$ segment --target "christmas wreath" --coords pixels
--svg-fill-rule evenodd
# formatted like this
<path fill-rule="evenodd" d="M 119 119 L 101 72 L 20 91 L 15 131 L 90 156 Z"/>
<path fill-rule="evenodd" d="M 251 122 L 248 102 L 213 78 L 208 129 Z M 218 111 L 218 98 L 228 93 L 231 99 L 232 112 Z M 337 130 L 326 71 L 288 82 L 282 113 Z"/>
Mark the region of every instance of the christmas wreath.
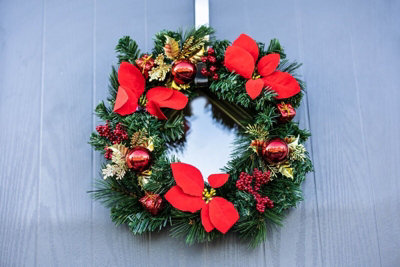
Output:
<path fill-rule="evenodd" d="M 90 144 L 104 155 L 107 160 L 102 167 L 102 179 L 97 180 L 93 196 L 111 209 L 111 218 L 117 224 L 127 224 L 134 234 L 157 231 L 169 226 L 172 237 L 183 237 L 188 244 L 214 240 L 231 230 L 254 246 L 265 240 L 268 226 L 281 223 L 287 209 L 294 207 L 302 198 L 301 184 L 313 166 L 303 144 L 310 135 L 308 131 L 300 129 L 297 123 L 292 121 L 303 95 L 304 85 L 295 72 L 301 64 L 289 62 L 278 40 L 272 39 L 267 47 L 262 43 L 258 43 L 243 33 L 232 43 L 226 40 L 214 40 L 212 28 L 203 26 L 184 33 L 164 30 L 155 35 L 152 54 L 141 54 L 135 41 L 128 37 L 121 38 L 116 47 L 120 67 L 112 69 L 110 80 L 110 95 L 107 106 L 103 101 L 96 108 L 96 114 L 105 123 L 96 127 L 90 138 Z M 211 174 L 205 182 L 201 173 L 195 166 L 180 162 L 173 154 L 174 149 L 184 144 L 187 127 L 185 119 L 188 108 L 188 102 L 201 94 L 207 96 L 216 112 L 213 118 L 222 122 L 220 114 L 228 115 L 230 121 L 238 130 L 231 159 L 221 174 Z"/>

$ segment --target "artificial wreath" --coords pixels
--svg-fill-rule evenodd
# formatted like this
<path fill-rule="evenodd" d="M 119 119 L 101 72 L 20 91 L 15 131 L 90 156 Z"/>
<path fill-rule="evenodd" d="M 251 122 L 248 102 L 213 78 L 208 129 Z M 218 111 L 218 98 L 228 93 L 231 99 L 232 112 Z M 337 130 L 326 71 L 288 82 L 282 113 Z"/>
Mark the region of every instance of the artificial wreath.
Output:
<path fill-rule="evenodd" d="M 118 68 L 113 68 L 110 77 L 110 95 L 107 106 L 103 101 L 96 108 L 96 113 L 105 123 L 96 127 L 90 138 L 90 144 L 97 150 L 102 152 L 107 160 L 102 167 L 102 179 L 98 179 L 93 195 L 111 209 L 111 218 L 117 224 L 127 224 L 134 234 L 157 231 L 169 226 L 172 237 L 184 237 L 187 244 L 214 240 L 231 230 L 254 246 L 265 240 L 268 226 L 281 223 L 287 209 L 294 207 L 302 198 L 301 184 L 313 166 L 303 144 L 310 135 L 308 131 L 300 129 L 297 123 L 292 121 L 303 95 L 304 84 L 295 73 L 300 64 L 288 61 L 279 40 L 272 39 L 268 46 L 257 42 L 243 33 L 232 43 L 226 40 L 214 40 L 211 27 L 203 26 L 184 33 L 164 30 L 155 35 L 152 54 L 141 54 L 135 41 L 128 37 L 121 38 L 116 46 L 119 62 Z M 200 95 L 206 95 L 216 112 L 214 118 L 219 121 L 224 113 L 238 130 L 231 161 L 222 169 L 223 173 L 210 175 L 205 183 L 200 170 L 193 166 L 179 161 L 173 154 L 174 149 L 184 144 L 187 127 L 186 119 L 189 101 Z M 206 77 L 207 83 L 194 82 L 200 77 Z"/>

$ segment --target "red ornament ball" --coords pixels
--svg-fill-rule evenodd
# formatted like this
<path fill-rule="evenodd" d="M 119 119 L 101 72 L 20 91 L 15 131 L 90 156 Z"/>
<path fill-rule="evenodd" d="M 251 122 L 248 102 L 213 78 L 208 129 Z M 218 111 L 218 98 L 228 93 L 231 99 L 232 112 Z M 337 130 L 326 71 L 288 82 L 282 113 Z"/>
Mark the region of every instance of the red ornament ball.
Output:
<path fill-rule="evenodd" d="M 171 72 L 174 78 L 174 81 L 178 84 L 184 84 L 192 82 L 195 78 L 197 69 L 196 70 L 196 65 L 191 62 L 187 60 L 179 60 L 173 63 L 172 67 Z"/>
<path fill-rule="evenodd" d="M 265 160 L 271 163 L 278 163 L 286 159 L 289 151 L 287 143 L 281 139 L 277 138 L 277 139 L 270 140 L 263 149 L 262 153 Z"/>
<path fill-rule="evenodd" d="M 128 152 L 125 158 L 127 164 L 129 168 L 134 170 L 135 171 L 141 172 L 148 169 L 150 165 L 151 161 L 151 154 L 149 150 L 144 147 L 139 146 L 134 148 Z"/>

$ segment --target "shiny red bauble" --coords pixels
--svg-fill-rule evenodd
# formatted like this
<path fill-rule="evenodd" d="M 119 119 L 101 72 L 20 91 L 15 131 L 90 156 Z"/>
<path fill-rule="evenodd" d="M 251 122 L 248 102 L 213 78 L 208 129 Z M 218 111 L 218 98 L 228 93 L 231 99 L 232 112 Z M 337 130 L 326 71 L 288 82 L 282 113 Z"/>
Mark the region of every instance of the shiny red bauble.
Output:
<path fill-rule="evenodd" d="M 129 168 L 134 170 L 135 171 L 141 172 L 146 170 L 149 168 L 151 161 L 151 154 L 149 150 L 144 147 L 142 147 L 138 146 L 128 151 L 128 152 L 125 158 L 127 165 Z"/>
<path fill-rule="evenodd" d="M 271 163 L 278 163 L 286 159 L 289 151 L 287 143 L 283 140 L 278 138 L 277 139 L 273 139 L 269 141 L 263 149 L 262 153 L 265 160 Z"/>
<path fill-rule="evenodd" d="M 174 78 L 174 81 L 178 84 L 184 84 L 189 83 L 193 81 L 196 75 L 197 69 L 196 70 L 196 65 L 191 62 L 188 60 L 179 60 L 175 62 L 174 62 L 171 69 L 171 72 Z"/>

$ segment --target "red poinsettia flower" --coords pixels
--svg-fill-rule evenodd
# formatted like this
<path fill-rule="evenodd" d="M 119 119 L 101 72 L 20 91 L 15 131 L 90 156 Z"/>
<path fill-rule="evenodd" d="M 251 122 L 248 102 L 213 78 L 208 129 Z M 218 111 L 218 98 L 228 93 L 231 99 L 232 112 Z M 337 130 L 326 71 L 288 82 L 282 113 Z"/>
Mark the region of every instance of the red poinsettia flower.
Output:
<path fill-rule="evenodd" d="M 229 177 L 229 174 L 213 174 L 208 177 L 208 181 L 212 189 L 209 191 L 204 188 L 204 181 L 201 172 L 193 166 L 183 163 L 172 163 L 171 167 L 174 179 L 177 185 L 172 187 L 165 195 L 165 199 L 174 207 L 179 210 L 193 213 L 197 211 L 201 210 L 201 220 L 204 227 L 207 232 L 211 231 L 215 228 L 224 234 L 236 223 L 239 218 L 239 215 L 233 204 L 227 200 L 221 197 L 215 197 L 215 192 L 214 188 L 218 188 L 225 184 Z"/>
<path fill-rule="evenodd" d="M 280 54 L 270 54 L 263 57 L 257 62 L 259 54 L 259 49 L 257 43 L 252 38 L 245 34 L 241 34 L 233 43 L 233 45 L 226 48 L 224 64 L 227 69 L 235 72 L 248 80 L 246 84 L 246 90 L 249 96 L 253 99 L 258 97 L 264 87 L 269 87 L 277 93 L 276 99 L 281 99 L 288 98 L 295 95 L 300 92 L 300 87 L 295 78 L 288 73 L 276 70 L 280 61 Z M 257 69 L 255 74 L 255 66 Z"/>
<path fill-rule="evenodd" d="M 113 111 L 121 115 L 128 115 L 134 113 L 137 109 L 139 105 L 138 102 L 145 89 L 146 83 L 145 79 L 139 69 L 133 65 L 127 62 L 121 62 L 118 74 L 118 78 L 119 86 Z M 146 109 L 150 114 L 155 116 L 160 119 L 167 119 L 165 115 L 162 113 L 161 108 L 169 108 L 177 110 L 180 110 L 184 108 L 188 102 L 188 98 L 182 93 L 173 89 L 164 87 L 156 87 L 149 90 L 146 94 L 147 102 Z"/>

